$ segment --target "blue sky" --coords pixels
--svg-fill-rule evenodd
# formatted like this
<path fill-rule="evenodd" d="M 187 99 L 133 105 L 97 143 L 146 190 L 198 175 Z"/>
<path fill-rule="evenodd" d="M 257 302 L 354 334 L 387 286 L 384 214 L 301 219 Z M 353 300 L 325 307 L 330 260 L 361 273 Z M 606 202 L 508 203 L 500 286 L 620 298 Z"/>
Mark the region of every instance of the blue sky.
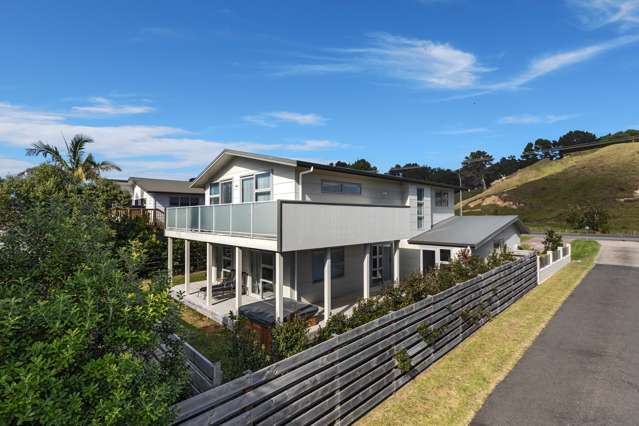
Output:
<path fill-rule="evenodd" d="M 520 153 L 525 143 L 539 137 L 556 138 L 570 129 L 584 129 L 600 134 L 639 126 L 636 103 L 639 86 L 639 0 L 476 1 L 468 0 L 318 1 L 107 1 L 8 1 L 0 5 L 0 175 L 17 172 L 40 160 L 23 156 L 25 147 L 38 140 L 59 145 L 76 133 L 88 134 L 97 141 L 91 148 L 98 158 L 117 162 L 124 170 L 111 177 L 142 176 L 184 178 L 194 176 L 224 147 L 320 161 L 353 160 L 364 156 L 384 171 L 396 163 L 415 162 L 454 168 L 470 150 L 485 149 L 496 157 Z"/>

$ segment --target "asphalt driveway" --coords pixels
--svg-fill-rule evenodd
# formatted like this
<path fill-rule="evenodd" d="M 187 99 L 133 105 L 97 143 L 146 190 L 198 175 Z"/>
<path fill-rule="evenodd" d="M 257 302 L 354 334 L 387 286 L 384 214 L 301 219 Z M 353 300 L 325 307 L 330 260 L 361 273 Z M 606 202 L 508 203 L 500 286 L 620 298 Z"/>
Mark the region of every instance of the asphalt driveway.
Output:
<path fill-rule="evenodd" d="M 491 394 L 472 422 L 477 425 L 572 424 L 639 424 L 639 242 L 603 241 L 597 264 L 566 301 L 515 367 Z"/>

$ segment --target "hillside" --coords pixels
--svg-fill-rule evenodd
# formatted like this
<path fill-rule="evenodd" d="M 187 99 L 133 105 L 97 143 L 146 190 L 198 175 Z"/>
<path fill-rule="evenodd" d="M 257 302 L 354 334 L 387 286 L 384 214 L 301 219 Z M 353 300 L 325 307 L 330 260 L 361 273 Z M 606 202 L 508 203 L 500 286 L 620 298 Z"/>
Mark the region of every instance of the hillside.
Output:
<path fill-rule="evenodd" d="M 610 215 L 610 233 L 639 233 L 639 143 L 610 146 L 603 148 L 571 154 L 560 160 L 542 160 L 513 174 L 493 184 L 488 190 L 464 200 L 464 214 L 517 214 L 534 230 L 542 230 L 549 227 L 568 231 L 565 219 L 570 206 L 585 202 L 605 207 Z"/>

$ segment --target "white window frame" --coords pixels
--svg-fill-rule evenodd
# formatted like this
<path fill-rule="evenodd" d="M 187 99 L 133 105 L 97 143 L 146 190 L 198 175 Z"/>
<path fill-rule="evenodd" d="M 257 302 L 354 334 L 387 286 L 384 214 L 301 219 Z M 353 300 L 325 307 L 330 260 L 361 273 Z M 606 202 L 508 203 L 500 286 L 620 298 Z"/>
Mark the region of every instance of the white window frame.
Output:
<path fill-rule="evenodd" d="M 435 194 L 435 203 L 436 207 L 444 207 L 446 208 L 450 207 L 449 191 L 436 191 Z M 444 201 L 445 199 L 445 203 L 444 205 Z"/>
<path fill-rule="evenodd" d="M 332 194 L 353 195 L 362 195 L 362 187 L 361 183 L 353 182 L 342 181 L 326 180 L 322 179 L 321 182 L 321 189 L 320 187 L 322 193 Z M 358 192 L 345 192 L 343 189 L 344 184 L 356 186 L 358 188 Z M 331 184 L 340 186 L 338 191 L 325 191 L 324 186 L 326 184 Z"/>
<path fill-rule="evenodd" d="M 424 229 L 424 217 L 425 217 L 424 213 L 425 187 L 419 187 L 416 189 L 416 193 L 417 223 L 417 229 Z M 420 201 L 419 193 L 420 195 L 420 190 L 422 196 Z M 420 212 L 420 206 L 421 208 L 421 215 Z M 421 218 L 421 224 L 419 223 Z"/>
<path fill-rule="evenodd" d="M 221 200 L 221 188 L 219 180 L 218 182 L 214 182 L 210 183 L 209 188 L 209 205 L 220 204 Z M 218 191 L 218 193 L 214 195 L 213 192 L 213 187 L 217 185 Z M 217 203 L 214 203 L 213 200 L 214 198 L 217 199 Z"/>
<path fill-rule="evenodd" d="M 383 280 L 383 244 L 371 244 L 371 280 Z M 375 258 L 376 262 L 373 261 Z"/>
<path fill-rule="evenodd" d="M 248 176 L 244 176 L 240 177 L 240 202 L 242 203 L 246 203 L 253 202 L 255 199 L 255 179 L 254 175 L 246 175 Z M 245 180 L 253 180 L 253 192 L 251 195 L 252 199 L 250 200 L 245 200 L 244 197 L 244 189 L 243 185 Z"/>
<path fill-rule="evenodd" d="M 227 246 L 223 246 L 221 252 L 222 250 L 222 266 L 221 270 L 223 279 L 225 279 L 230 276 L 234 267 L 233 256 L 234 258 L 233 247 Z M 227 259 L 229 262 L 231 268 L 225 268 L 224 266 Z M 225 256 L 225 252 L 229 252 L 230 254 L 229 256 Z"/>
<path fill-rule="evenodd" d="M 263 270 L 266 269 L 270 270 L 272 274 L 271 275 L 274 279 L 275 275 L 275 270 L 274 265 L 275 267 L 274 254 L 272 253 L 260 253 L 260 274 L 259 297 L 264 299 L 264 283 L 269 284 L 274 290 L 274 284 L 273 280 L 268 280 L 263 277 Z M 269 255 L 273 257 L 271 266 L 262 262 L 263 256 L 269 256 Z"/>
<path fill-rule="evenodd" d="M 453 255 L 452 249 L 438 249 L 439 264 L 449 264 L 452 259 Z M 449 252 L 449 260 L 447 261 L 441 260 L 441 252 L 445 250 Z"/>
<path fill-rule="evenodd" d="M 269 202 L 273 199 L 273 175 L 272 170 L 265 170 L 267 171 L 258 172 L 253 175 L 254 183 L 254 201 L 257 201 L 258 194 L 263 194 L 268 193 L 270 196 Z M 268 188 L 263 188 L 257 189 L 257 175 L 263 175 L 268 173 L 269 177 L 269 182 L 270 184 Z"/>
<path fill-rule="evenodd" d="M 226 179 L 217 182 L 215 182 L 219 184 L 219 204 L 232 204 L 233 202 L 233 179 Z M 222 194 L 223 194 L 222 185 L 228 183 L 230 183 L 231 187 L 231 199 L 229 202 L 225 203 L 221 202 L 223 201 Z"/>

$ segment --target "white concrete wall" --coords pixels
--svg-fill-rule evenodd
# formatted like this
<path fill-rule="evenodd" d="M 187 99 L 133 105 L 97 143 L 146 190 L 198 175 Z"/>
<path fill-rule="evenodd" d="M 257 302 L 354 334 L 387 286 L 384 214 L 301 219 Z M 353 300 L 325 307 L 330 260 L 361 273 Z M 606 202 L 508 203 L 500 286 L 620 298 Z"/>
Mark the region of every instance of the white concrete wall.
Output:
<path fill-rule="evenodd" d="M 242 158 L 235 158 L 230 161 L 228 165 L 213 177 L 210 182 L 222 181 L 232 179 L 233 183 L 233 203 L 241 203 L 241 177 L 267 171 L 272 171 L 272 199 L 295 199 L 296 195 L 296 173 L 294 167 L 271 163 L 257 160 Z M 207 185 L 205 194 L 206 204 L 208 205 L 210 201 L 209 194 L 209 185 Z"/>
<path fill-rule="evenodd" d="M 481 257 L 485 257 L 491 254 L 494 249 L 493 245 L 495 241 L 503 239 L 505 244 L 507 248 L 511 251 L 517 250 L 520 243 L 520 237 L 519 232 L 517 227 L 513 224 L 506 228 L 501 233 L 497 235 L 492 239 L 483 245 L 474 249 L 473 254 Z"/>
<path fill-rule="evenodd" d="M 432 225 L 442 221 L 450 217 L 454 216 L 454 192 L 452 189 L 448 189 L 432 187 L 431 194 L 432 206 Z M 449 202 L 449 207 L 436 207 L 435 193 L 438 191 L 443 191 L 448 192 Z"/>

